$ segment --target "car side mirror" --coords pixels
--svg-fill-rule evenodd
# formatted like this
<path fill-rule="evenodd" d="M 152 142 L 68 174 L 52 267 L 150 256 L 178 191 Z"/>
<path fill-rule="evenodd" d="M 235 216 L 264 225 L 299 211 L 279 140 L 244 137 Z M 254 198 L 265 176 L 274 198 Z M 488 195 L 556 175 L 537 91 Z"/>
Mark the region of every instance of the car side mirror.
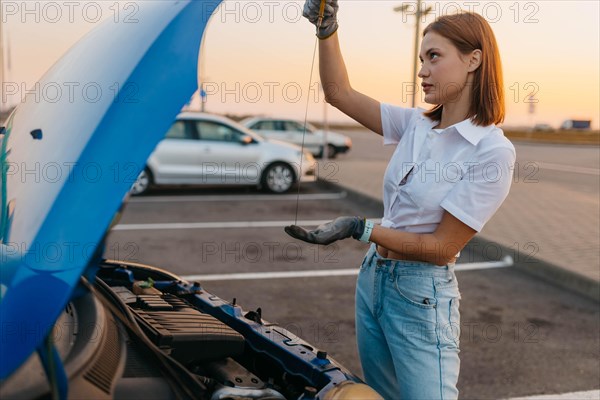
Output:
<path fill-rule="evenodd" d="M 251 144 L 255 142 L 253 138 L 252 137 L 248 135 L 245 135 L 241 137 L 240 142 L 243 145 L 247 145 Z"/>

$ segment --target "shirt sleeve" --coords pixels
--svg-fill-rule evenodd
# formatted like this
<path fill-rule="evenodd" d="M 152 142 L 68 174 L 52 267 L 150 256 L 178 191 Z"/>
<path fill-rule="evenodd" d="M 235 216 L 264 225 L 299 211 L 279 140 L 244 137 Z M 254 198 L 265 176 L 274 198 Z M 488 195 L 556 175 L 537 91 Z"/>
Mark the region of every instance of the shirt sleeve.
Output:
<path fill-rule="evenodd" d="M 441 207 L 458 219 L 478 232 L 480 232 L 489 219 L 494 215 L 508 195 L 513 178 L 514 167 L 516 155 L 514 147 L 506 147 L 502 146 L 487 150 L 476 159 L 465 163 L 467 169 L 461 180 L 454 186 L 441 203 Z"/>
<path fill-rule="evenodd" d="M 413 108 L 405 108 L 385 103 L 381 103 L 381 116 L 383 132 L 384 145 L 398 144 L 403 135 L 409 126 L 411 119 L 419 114 L 419 109 Z"/>

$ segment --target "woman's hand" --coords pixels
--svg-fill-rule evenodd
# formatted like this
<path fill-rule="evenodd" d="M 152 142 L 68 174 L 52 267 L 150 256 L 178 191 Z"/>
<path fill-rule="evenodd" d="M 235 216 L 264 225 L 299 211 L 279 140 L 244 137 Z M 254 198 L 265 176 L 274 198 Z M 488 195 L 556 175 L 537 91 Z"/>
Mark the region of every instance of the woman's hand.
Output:
<path fill-rule="evenodd" d="M 351 237 L 355 239 L 360 239 L 364 232 L 365 228 L 365 219 L 358 217 L 339 217 L 332 221 L 321 225 L 314 230 L 310 231 L 296 225 L 286 226 L 284 229 L 287 234 L 295 238 L 309 243 L 327 245 L 339 240 L 345 239 Z"/>
<path fill-rule="evenodd" d="M 324 0 L 325 4 L 323 16 L 320 26 L 319 25 L 319 17 L 322 0 L 306 0 L 303 11 L 303 16 L 309 20 L 313 24 L 317 27 L 317 37 L 320 39 L 325 39 L 334 34 L 338 28 L 337 18 L 338 4 L 337 0 Z"/>

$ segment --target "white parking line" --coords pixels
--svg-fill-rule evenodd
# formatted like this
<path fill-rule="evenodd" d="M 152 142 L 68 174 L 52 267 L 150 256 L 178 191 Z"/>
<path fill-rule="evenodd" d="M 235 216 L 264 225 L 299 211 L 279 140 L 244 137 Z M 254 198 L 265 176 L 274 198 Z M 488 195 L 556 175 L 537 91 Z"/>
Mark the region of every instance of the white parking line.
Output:
<path fill-rule="evenodd" d="M 317 277 L 346 276 L 358 275 L 358 268 L 353 268 L 351 269 L 317 270 L 294 271 L 276 272 L 239 273 L 225 274 L 192 275 L 186 276 L 182 276 L 183 279 L 190 281 L 199 281 L 244 280 L 281 279 L 284 278 Z"/>
<path fill-rule="evenodd" d="M 291 219 L 284 221 L 246 221 L 224 222 L 225 221 L 209 222 L 181 223 L 159 223 L 137 224 L 119 224 L 112 228 L 112 230 L 128 231 L 135 230 L 166 230 L 189 229 L 197 229 L 242 228 L 261 228 L 284 227 L 294 223 Z M 327 220 L 302 220 L 297 222 L 297 225 L 306 227 L 315 226 L 331 221 L 331 219 Z M 375 219 L 369 218 L 376 223 L 380 223 L 380 219 Z"/>
<path fill-rule="evenodd" d="M 349 269 L 313 270 L 292 271 L 272 272 L 238 273 L 224 274 L 188 275 L 181 278 L 190 281 L 214 281 L 247 280 L 279 279 L 294 278 L 334 277 L 343 276 L 350 276 L 357 275 L 359 271 L 358 267 Z M 485 262 L 457 264 L 454 270 L 459 271 L 487 269 L 509 267 L 513 265 L 513 259 L 508 255 L 503 261 L 491 262 Z"/>
<path fill-rule="evenodd" d="M 565 172 L 571 172 L 583 174 L 596 175 L 596 176 L 600 175 L 600 169 L 594 168 L 573 166 L 560 164 L 541 162 L 533 162 L 543 169 L 546 169 Z"/>
<path fill-rule="evenodd" d="M 289 194 L 287 195 L 218 195 L 178 196 L 160 196 L 134 197 L 129 200 L 130 203 L 162 203 L 185 202 L 211 202 L 216 201 L 220 202 L 229 201 L 282 201 L 297 200 L 297 194 Z M 326 193 L 304 194 L 300 194 L 300 200 L 306 201 L 313 200 L 339 200 L 347 197 L 347 191 L 336 193 Z"/>
<path fill-rule="evenodd" d="M 583 391 L 567 393 L 559 394 L 541 395 L 537 395 L 526 397 L 512 398 L 508 400 L 575 400 L 573 399 L 582 400 L 600 400 L 600 390 L 593 390 L 591 391 Z"/>
<path fill-rule="evenodd" d="M 507 255 L 502 260 L 498 261 L 483 262 L 465 263 L 460 263 L 455 265 L 455 271 L 465 271 L 486 269 L 490 269 L 510 267 L 514 265 L 514 261 L 512 257 Z"/>

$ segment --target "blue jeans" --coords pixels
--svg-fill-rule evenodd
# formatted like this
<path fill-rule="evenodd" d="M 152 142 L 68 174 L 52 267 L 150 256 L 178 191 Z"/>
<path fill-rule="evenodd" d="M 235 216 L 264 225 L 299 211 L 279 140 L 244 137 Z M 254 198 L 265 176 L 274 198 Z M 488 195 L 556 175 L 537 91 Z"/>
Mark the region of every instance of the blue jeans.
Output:
<path fill-rule="evenodd" d="M 459 350 L 460 323 L 459 306 L 460 296 L 453 263 L 441 268 L 427 262 L 393 260 L 384 258 L 377 253 L 375 244 L 372 244 L 364 259 L 357 279 L 356 298 L 356 329 L 359 354 L 366 382 L 384 397 L 391 400 L 406 399 L 414 400 L 457 399 L 458 393 L 456 386 L 460 369 Z"/>

